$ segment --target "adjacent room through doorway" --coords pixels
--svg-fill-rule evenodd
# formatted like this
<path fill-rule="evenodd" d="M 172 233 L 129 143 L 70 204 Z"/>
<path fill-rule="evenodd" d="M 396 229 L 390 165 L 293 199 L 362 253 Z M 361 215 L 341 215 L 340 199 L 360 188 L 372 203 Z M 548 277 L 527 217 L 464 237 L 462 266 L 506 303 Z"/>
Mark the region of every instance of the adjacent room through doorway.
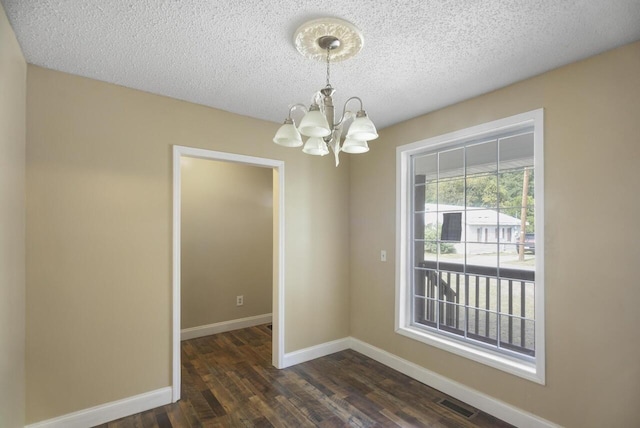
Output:
<path fill-rule="evenodd" d="M 282 314 L 278 314 L 282 283 L 280 275 L 282 258 L 281 195 L 284 167 L 280 161 L 174 146 L 174 301 L 173 388 L 174 402 L 180 398 L 180 341 L 263 324 L 273 325 L 272 363 L 278 368 L 283 348 L 283 332 L 280 328 Z"/>

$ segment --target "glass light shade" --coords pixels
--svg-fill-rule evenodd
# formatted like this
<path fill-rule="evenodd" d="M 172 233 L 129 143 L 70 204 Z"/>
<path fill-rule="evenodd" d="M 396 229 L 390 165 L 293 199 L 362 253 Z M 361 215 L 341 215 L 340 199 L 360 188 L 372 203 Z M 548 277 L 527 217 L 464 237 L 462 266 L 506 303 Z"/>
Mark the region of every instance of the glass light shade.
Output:
<path fill-rule="evenodd" d="M 346 138 L 342 146 L 341 151 L 352 154 L 357 154 L 364 153 L 369 151 L 369 149 L 367 141 L 351 139 L 352 138 Z"/>
<path fill-rule="evenodd" d="M 298 147 L 302 146 L 303 142 L 300 134 L 293 123 L 287 123 L 285 122 L 278 130 L 274 138 L 273 139 L 274 143 L 287 147 Z"/>
<path fill-rule="evenodd" d="M 326 142 L 320 137 L 310 137 L 307 141 L 302 151 L 307 154 L 314 155 L 323 156 L 328 154 L 329 152 Z"/>
<path fill-rule="evenodd" d="M 365 113 L 363 116 L 359 113 L 350 126 L 346 138 L 348 138 L 363 141 L 367 141 L 372 140 L 378 138 L 378 135 L 375 126 Z"/>
<path fill-rule="evenodd" d="M 301 120 L 299 128 L 300 133 L 306 136 L 313 137 L 323 137 L 331 135 L 331 129 L 325 116 L 318 110 L 311 108 Z"/>

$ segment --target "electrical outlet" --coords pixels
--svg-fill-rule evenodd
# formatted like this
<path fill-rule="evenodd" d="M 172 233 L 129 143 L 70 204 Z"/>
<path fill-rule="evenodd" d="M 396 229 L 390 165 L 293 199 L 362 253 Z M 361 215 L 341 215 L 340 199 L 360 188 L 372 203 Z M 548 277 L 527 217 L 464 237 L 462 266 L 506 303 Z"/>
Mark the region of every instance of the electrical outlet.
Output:
<path fill-rule="evenodd" d="M 242 295 L 236 297 L 236 305 L 238 306 L 242 306 L 244 303 L 244 299 Z"/>
<path fill-rule="evenodd" d="M 387 254 L 386 250 L 381 250 L 380 255 L 380 261 L 385 262 L 386 262 L 387 258 Z"/>

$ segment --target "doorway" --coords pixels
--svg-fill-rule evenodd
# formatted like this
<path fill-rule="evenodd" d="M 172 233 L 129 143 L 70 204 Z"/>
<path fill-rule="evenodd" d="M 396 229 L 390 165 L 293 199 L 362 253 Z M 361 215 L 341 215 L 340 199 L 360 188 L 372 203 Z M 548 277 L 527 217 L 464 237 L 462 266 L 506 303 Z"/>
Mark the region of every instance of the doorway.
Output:
<path fill-rule="evenodd" d="M 283 366 L 284 344 L 284 162 L 282 161 L 180 146 L 173 146 L 173 254 L 172 343 L 172 402 L 180 400 L 180 387 L 181 383 L 180 372 L 181 368 L 180 353 L 181 329 L 181 206 L 182 164 L 183 158 L 193 158 L 236 163 L 245 165 L 271 169 L 273 173 L 273 253 L 272 270 L 273 274 L 272 287 L 272 323 L 273 329 L 272 364 L 279 369 Z"/>

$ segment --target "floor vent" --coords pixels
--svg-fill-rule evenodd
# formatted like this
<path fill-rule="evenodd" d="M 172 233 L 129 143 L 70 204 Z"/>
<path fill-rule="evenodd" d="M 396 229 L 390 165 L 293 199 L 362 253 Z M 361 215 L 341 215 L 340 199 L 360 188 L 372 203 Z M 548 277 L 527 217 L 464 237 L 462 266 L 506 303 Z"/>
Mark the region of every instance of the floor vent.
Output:
<path fill-rule="evenodd" d="M 449 409 L 466 418 L 469 418 L 477 413 L 477 411 L 470 410 L 460 405 L 445 398 L 438 403 Z"/>

